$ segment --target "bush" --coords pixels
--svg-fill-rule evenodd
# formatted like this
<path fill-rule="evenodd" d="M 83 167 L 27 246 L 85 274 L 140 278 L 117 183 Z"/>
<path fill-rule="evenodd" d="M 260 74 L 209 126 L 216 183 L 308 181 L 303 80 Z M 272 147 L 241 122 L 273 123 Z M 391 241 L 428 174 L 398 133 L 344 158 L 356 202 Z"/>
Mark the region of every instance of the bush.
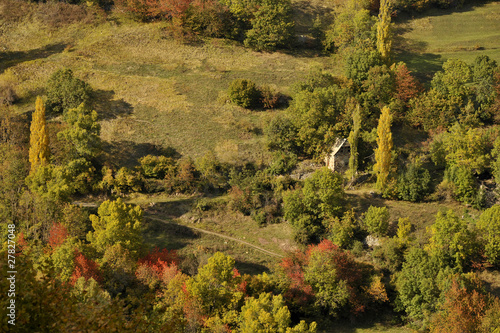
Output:
<path fill-rule="evenodd" d="M 0 105 L 10 105 L 14 104 L 18 97 L 16 93 L 11 84 L 5 84 L 1 86 L 0 87 Z"/>
<path fill-rule="evenodd" d="M 231 38 L 235 36 L 234 19 L 233 15 L 229 12 L 227 8 L 221 4 L 216 0 L 194 0 L 187 9 L 184 15 L 181 16 L 182 22 L 182 28 L 188 33 L 193 33 L 211 37 L 218 37 Z"/>
<path fill-rule="evenodd" d="M 261 93 L 262 97 L 261 100 L 262 104 L 265 109 L 273 109 L 279 106 L 280 104 L 281 94 L 269 86 L 265 85 L 260 88 Z"/>
<path fill-rule="evenodd" d="M 158 156 L 149 155 L 142 157 L 139 161 L 142 174 L 147 178 L 163 179 L 167 174 L 171 173 L 175 166 L 172 158 L 167 157 L 163 156 Z"/>
<path fill-rule="evenodd" d="M 383 236 L 387 234 L 387 232 L 389 225 L 389 221 L 390 215 L 387 207 L 378 207 L 370 206 L 366 212 L 363 220 L 368 232 L 375 235 L 379 236 Z"/>
<path fill-rule="evenodd" d="M 47 99 L 46 106 L 49 111 L 55 114 L 60 114 L 70 109 L 79 107 L 83 103 L 88 105 L 91 100 L 92 90 L 89 84 L 75 77 L 70 69 L 66 69 L 62 70 L 59 70 L 51 76 L 47 84 Z"/>
<path fill-rule="evenodd" d="M 232 82 L 229 87 L 228 93 L 231 101 L 237 105 L 246 108 L 255 108 L 261 105 L 260 104 L 261 92 L 257 88 L 254 82 L 244 79 L 237 79 Z"/>

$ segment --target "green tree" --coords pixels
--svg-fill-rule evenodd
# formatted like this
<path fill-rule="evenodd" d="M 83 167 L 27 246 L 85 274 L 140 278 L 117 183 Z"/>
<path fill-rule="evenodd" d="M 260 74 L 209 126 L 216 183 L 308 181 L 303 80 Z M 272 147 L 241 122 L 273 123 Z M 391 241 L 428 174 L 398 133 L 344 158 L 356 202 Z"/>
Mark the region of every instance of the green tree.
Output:
<path fill-rule="evenodd" d="M 428 170 L 423 168 L 417 163 L 411 163 L 404 173 L 401 174 L 398 179 L 397 186 L 400 199 L 415 202 L 420 201 L 429 193 L 430 189 L 430 183 L 431 179 L 430 174 Z"/>
<path fill-rule="evenodd" d="M 438 211 L 435 222 L 430 228 L 431 237 L 427 248 L 433 256 L 437 258 L 443 267 L 447 266 L 463 270 L 470 266 L 472 260 L 477 253 L 477 244 L 476 235 L 469 229 L 466 221 L 455 215 L 451 209 L 445 214 Z"/>
<path fill-rule="evenodd" d="M 279 115 L 271 119 L 265 130 L 267 145 L 270 150 L 280 150 L 286 152 L 297 152 L 298 149 L 296 141 L 297 137 L 297 130 L 292 122 L 288 116 Z"/>
<path fill-rule="evenodd" d="M 258 51 L 273 51 L 278 48 L 288 48 L 294 36 L 294 23 L 292 17 L 292 8 L 290 0 L 262 0 L 251 21 L 252 27 L 246 34 L 246 38 L 244 42 L 245 46 L 250 47 Z"/>
<path fill-rule="evenodd" d="M 47 107 L 49 111 L 58 114 L 65 112 L 72 108 L 77 108 L 81 103 L 88 105 L 91 100 L 92 89 L 88 84 L 74 76 L 73 72 L 69 69 L 62 69 L 55 72 L 50 78 L 47 84 Z"/>
<path fill-rule="evenodd" d="M 81 157 L 88 159 L 91 159 L 96 157 L 100 150 L 101 143 L 99 135 L 100 135 L 100 125 L 98 122 L 98 116 L 96 112 L 89 110 L 82 102 L 78 107 L 69 109 L 64 115 L 64 121 L 68 124 L 68 128 L 58 133 L 58 138 L 66 141 L 71 145 L 74 159 Z"/>
<path fill-rule="evenodd" d="M 380 3 L 379 13 L 377 25 L 377 48 L 383 60 L 387 62 L 390 59 L 392 43 L 391 26 L 391 5 L 390 0 L 381 0 Z"/>
<path fill-rule="evenodd" d="M 398 227 L 396 236 L 398 241 L 401 245 L 406 245 L 409 243 L 410 239 L 410 234 L 412 229 L 412 225 L 409 218 L 399 218 L 398 223 Z"/>
<path fill-rule="evenodd" d="M 65 168 L 61 166 L 56 166 L 49 164 L 37 168 L 35 172 L 29 175 L 26 179 L 26 183 L 30 190 L 41 197 L 58 201 L 65 201 L 69 200 L 69 196 L 73 194 L 75 190 L 74 187 L 75 183 L 72 183 L 72 179 Z"/>
<path fill-rule="evenodd" d="M 481 55 L 476 57 L 471 67 L 472 73 L 472 82 L 476 100 L 480 108 L 485 109 L 493 103 L 497 94 L 495 90 L 495 73 L 498 67 L 496 61 L 485 55 Z M 482 120 L 488 120 L 485 113 Z"/>
<path fill-rule="evenodd" d="M 45 117 L 45 107 L 41 97 L 38 96 L 36 100 L 36 107 L 33 116 L 30 128 L 30 140 L 29 159 L 31 166 L 30 174 L 34 173 L 39 166 L 48 165 L 50 152 L 49 147 L 49 139 Z"/>
<path fill-rule="evenodd" d="M 221 316 L 227 311 L 234 310 L 242 298 L 244 294 L 237 289 L 241 279 L 236 273 L 234 265 L 235 261 L 232 257 L 225 255 L 221 252 L 217 252 L 209 259 L 207 264 L 198 270 L 198 274 L 187 281 L 186 286 L 188 293 L 200 301 L 204 313 L 210 317 L 215 316 Z"/>
<path fill-rule="evenodd" d="M 361 113 L 359 104 L 357 104 L 352 116 L 353 120 L 353 125 L 350 133 L 348 139 L 350 146 L 349 171 L 349 175 L 352 181 L 355 179 L 358 169 L 358 143 L 360 134 L 361 124 Z"/>
<path fill-rule="evenodd" d="M 342 7 L 335 16 L 334 22 L 325 33 L 325 37 L 324 46 L 326 50 L 331 51 L 335 49 L 346 52 L 349 47 L 364 46 L 369 46 L 373 44 L 376 37 L 374 32 L 375 20 L 367 9 L 359 7 L 354 1 L 350 1 L 343 9 Z"/>
<path fill-rule="evenodd" d="M 386 236 L 389 225 L 389 220 L 390 216 L 389 211 L 387 207 L 380 207 L 370 206 L 364 215 L 363 221 L 369 233 L 379 236 Z"/>
<path fill-rule="evenodd" d="M 345 106 L 349 93 L 348 89 L 334 84 L 326 87 L 304 86 L 294 96 L 293 101 L 288 111 L 291 116 L 293 124 L 297 130 L 297 136 L 296 140 L 301 149 L 307 154 L 319 157 L 325 152 L 330 149 L 336 137 L 346 135 L 350 119 L 345 113 Z"/>
<path fill-rule="evenodd" d="M 349 248 L 353 243 L 355 239 L 355 234 L 358 230 L 359 226 L 354 214 L 353 210 L 344 213 L 343 217 L 341 218 L 336 217 L 332 219 L 327 228 L 329 236 L 328 238 L 335 244 L 342 248 Z"/>
<path fill-rule="evenodd" d="M 325 167 L 313 173 L 313 174 L 305 180 L 303 188 L 285 192 L 283 196 L 284 204 L 284 216 L 291 224 L 295 230 L 295 239 L 302 244 L 319 241 L 320 237 L 325 231 L 325 225 L 330 219 L 342 216 L 345 195 L 342 186 L 342 178 L 338 173 L 334 173 Z"/>
<path fill-rule="evenodd" d="M 261 293 L 258 298 L 251 297 L 246 300 L 245 304 L 241 309 L 239 320 L 239 328 L 238 332 L 245 333 L 284 333 L 301 332 L 305 333 L 310 332 L 316 332 L 316 322 L 311 323 L 309 328 L 305 325 L 305 330 L 299 329 L 298 325 L 294 328 L 290 327 L 291 321 L 291 317 L 290 312 L 285 304 L 281 295 L 273 296 L 269 293 Z M 306 324 L 301 322 L 302 325 Z"/>
<path fill-rule="evenodd" d="M 411 320 L 423 320 L 435 311 L 441 291 L 438 285 L 438 277 L 441 267 L 437 259 L 431 256 L 422 249 L 414 247 L 410 249 L 405 258 L 401 271 L 396 274 L 395 284 L 398 295 L 396 301 L 396 310 L 404 310 Z"/>
<path fill-rule="evenodd" d="M 385 105 L 382 109 L 377 129 L 377 147 L 375 151 L 375 158 L 376 162 L 374 167 L 374 171 L 377 176 L 377 188 L 382 191 L 386 191 L 392 167 L 392 153 L 393 145 L 391 128 L 392 120 L 392 116 L 389 108 Z"/>
<path fill-rule="evenodd" d="M 125 249 L 131 252 L 132 256 L 137 256 L 142 248 L 142 243 L 141 224 L 143 212 L 139 206 L 133 207 L 122 202 L 121 199 L 114 201 L 106 201 L 101 204 L 98 209 L 98 215 L 90 215 L 90 219 L 94 230 L 87 234 L 87 239 L 98 252 L 103 253 L 108 247 L 119 244 Z"/>
<path fill-rule="evenodd" d="M 355 47 L 352 51 L 348 53 L 346 61 L 346 65 L 345 70 L 347 78 L 352 80 L 357 87 L 360 87 L 364 81 L 368 78 L 368 74 L 369 70 L 373 67 L 382 65 L 382 59 L 379 52 L 371 48 Z"/>
<path fill-rule="evenodd" d="M 482 213 L 477 224 L 477 226 L 481 232 L 485 243 L 485 255 L 489 262 L 493 265 L 500 265 L 500 205 L 497 204 L 486 210 Z"/>

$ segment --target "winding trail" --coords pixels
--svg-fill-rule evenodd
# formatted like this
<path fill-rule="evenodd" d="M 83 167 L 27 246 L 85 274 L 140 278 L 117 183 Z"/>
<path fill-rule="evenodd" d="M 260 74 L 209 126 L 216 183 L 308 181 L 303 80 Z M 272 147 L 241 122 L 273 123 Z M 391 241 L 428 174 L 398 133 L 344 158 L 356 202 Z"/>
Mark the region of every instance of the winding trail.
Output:
<path fill-rule="evenodd" d="M 248 242 L 233 237 L 218 233 L 199 228 L 182 224 L 184 226 L 189 228 L 200 232 L 203 233 L 216 236 L 222 238 L 228 239 L 239 243 L 244 244 L 253 248 L 269 255 L 281 258 L 285 256 L 270 251 L 257 246 Z M 144 216 L 147 218 L 158 221 L 166 223 L 172 223 L 168 221 L 160 218 L 159 218 L 148 215 L 149 216 Z"/>
<path fill-rule="evenodd" d="M 193 230 L 203 233 L 215 236 L 233 241 L 239 243 L 244 244 L 257 250 L 272 256 L 282 258 L 285 256 L 270 251 L 243 240 L 222 234 L 203 229 L 196 227 L 183 224 L 182 225 Z M 85 202 L 81 202 L 77 201 L 72 204 L 78 205 L 82 207 L 90 207 L 95 208 L 99 206 L 97 203 L 91 202 L 92 203 Z M 149 215 L 143 217 L 147 218 L 165 223 L 172 223 L 167 220 L 163 219 Z"/>

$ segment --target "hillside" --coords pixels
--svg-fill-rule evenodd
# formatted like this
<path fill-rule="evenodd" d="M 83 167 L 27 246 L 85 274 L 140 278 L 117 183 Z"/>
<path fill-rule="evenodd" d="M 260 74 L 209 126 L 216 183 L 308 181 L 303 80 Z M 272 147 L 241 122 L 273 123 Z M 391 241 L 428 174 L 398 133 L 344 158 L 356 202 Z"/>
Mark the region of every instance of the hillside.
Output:
<path fill-rule="evenodd" d="M 467 1 L 457 8 L 454 0 L 395 0 L 393 9 L 386 0 L 95 0 L 76 3 L 0 0 L 0 230 L 5 240 L 1 255 L 17 262 L 22 296 L 16 296 L 19 331 L 50 327 L 55 332 L 85 331 L 254 333 L 262 325 L 264 332 L 308 333 L 457 332 L 467 326 L 481 333 L 500 328 L 500 102 L 500 1 Z M 334 170 L 324 167 L 325 155 L 333 160 Z M 12 286 L 3 280 L 2 291 Z"/>

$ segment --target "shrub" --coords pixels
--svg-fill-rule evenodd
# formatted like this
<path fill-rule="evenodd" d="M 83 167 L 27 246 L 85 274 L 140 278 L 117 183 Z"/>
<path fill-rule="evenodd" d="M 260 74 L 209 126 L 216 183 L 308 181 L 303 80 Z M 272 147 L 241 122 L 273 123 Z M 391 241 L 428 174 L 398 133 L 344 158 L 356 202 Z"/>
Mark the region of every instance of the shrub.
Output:
<path fill-rule="evenodd" d="M 16 93 L 11 84 L 3 84 L 0 88 L 0 105 L 10 105 L 14 104 L 18 97 Z"/>
<path fill-rule="evenodd" d="M 148 155 L 143 157 L 139 161 L 142 174 L 147 178 L 163 179 L 166 175 L 170 173 L 174 167 L 174 163 L 171 157 Z"/>
<path fill-rule="evenodd" d="M 58 114 L 62 113 L 70 109 L 79 107 L 81 103 L 88 104 L 91 100 L 92 89 L 89 84 L 75 77 L 70 69 L 65 69 L 63 70 L 59 70 L 51 76 L 47 84 L 47 104 L 46 102 L 47 109 L 53 113 Z"/>
<path fill-rule="evenodd" d="M 187 31 L 185 32 L 199 34 L 211 37 L 221 37 L 230 38 L 235 35 L 234 29 L 234 18 L 225 6 L 214 0 L 194 0 L 187 9 L 184 15 L 181 16 L 182 20 L 182 28 Z"/>
<path fill-rule="evenodd" d="M 386 235 L 389 225 L 389 219 L 390 215 L 387 207 L 378 207 L 370 206 L 366 212 L 363 220 L 368 232 L 378 236 L 382 236 Z"/>
<path fill-rule="evenodd" d="M 254 82 L 244 79 L 237 79 L 232 82 L 229 87 L 228 93 L 231 101 L 237 105 L 246 108 L 257 108 L 260 104 L 261 93 L 257 88 Z"/>
<path fill-rule="evenodd" d="M 265 85 L 260 88 L 261 94 L 262 95 L 261 100 L 262 104 L 265 109 L 273 109 L 279 106 L 281 97 L 281 94 L 274 89 L 269 86 Z"/>

